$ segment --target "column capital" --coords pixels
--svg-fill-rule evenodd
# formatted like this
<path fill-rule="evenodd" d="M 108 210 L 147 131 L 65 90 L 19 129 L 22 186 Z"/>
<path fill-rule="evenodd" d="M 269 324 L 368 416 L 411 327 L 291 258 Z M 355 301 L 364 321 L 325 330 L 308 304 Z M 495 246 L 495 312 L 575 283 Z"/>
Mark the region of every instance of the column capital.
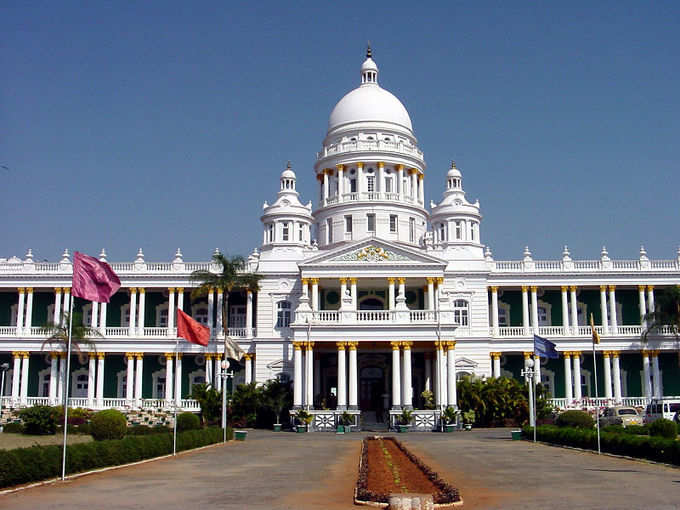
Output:
<path fill-rule="evenodd" d="M 600 290 L 601 292 L 605 292 L 607 289 L 607 285 L 600 285 Z"/>
<path fill-rule="evenodd" d="M 456 345 L 456 341 L 446 341 L 447 352 L 448 351 L 454 350 Z"/>
<path fill-rule="evenodd" d="M 173 359 L 174 355 L 175 354 L 171 352 L 167 352 L 163 354 L 165 355 L 166 361 L 171 361 Z"/>
<path fill-rule="evenodd" d="M 299 351 L 302 349 L 302 342 L 297 341 L 293 341 L 292 344 L 294 348 L 294 350 Z"/>
<path fill-rule="evenodd" d="M 97 353 L 95 352 L 89 352 L 88 355 L 89 360 L 96 360 L 98 357 Z"/>
<path fill-rule="evenodd" d="M 389 284 L 394 284 L 396 282 L 396 278 L 394 277 L 388 277 L 387 280 Z"/>
<path fill-rule="evenodd" d="M 404 350 L 410 350 L 413 343 L 412 341 L 402 341 L 401 344 Z"/>
<path fill-rule="evenodd" d="M 397 172 L 403 171 L 404 170 L 404 166 L 403 164 L 400 164 L 396 165 L 396 168 Z"/>
<path fill-rule="evenodd" d="M 312 351 L 314 346 L 314 342 L 312 341 L 308 342 L 306 342 L 305 345 L 307 351 Z"/>
<path fill-rule="evenodd" d="M 568 351 L 562 351 L 562 353 L 565 359 L 567 358 L 571 358 L 572 352 Z"/>
<path fill-rule="evenodd" d="M 69 287 L 64 287 L 63 289 L 62 287 L 62 292 L 65 293 L 70 293 L 71 288 Z"/>
<path fill-rule="evenodd" d="M 418 174 L 418 169 L 414 167 L 410 167 L 412 168 L 408 168 L 408 175 Z"/>
<path fill-rule="evenodd" d="M 97 352 L 96 355 L 98 360 L 104 360 L 105 358 L 106 353 L 104 352 Z"/>
<path fill-rule="evenodd" d="M 640 351 L 643 358 L 645 357 L 649 357 L 652 351 L 648 350 L 644 348 L 643 347 Z"/>
<path fill-rule="evenodd" d="M 329 175 L 329 176 L 333 174 L 334 170 L 330 168 L 324 168 L 323 171 L 324 175 Z"/>
<path fill-rule="evenodd" d="M 499 352 L 490 352 L 490 357 L 494 360 L 500 359 L 501 355 L 501 353 Z"/>
<path fill-rule="evenodd" d="M 362 169 L 364 165 L 364 163 L 362 162 L 357 162 L 356 165 L 358 169 Z"/>
<path fill-rule="evenodd" d="M 206 362 L 212 360 L 213 356 L 213 353 L 206 353 L 205 352 L 204 357 L 206 361 Z"/>
<path fill-rule="evenodd" d="M 67 353 L 65 352 L 60 352 L 59 355 L 60 359 L 66 359 Z"/>
<path fill-rule="evenodd" d="M 357 283 L 358 279 L 356 277 L 352 277 L 350 278 L 349 279 L 350 283 L 353 285 Z"/>
<path fill-rule="evenodd" d="M 344 171 L 344 164 L 337 164 L 335 165 L 338 171 L 340 172 Z"/>
<path fill-rule="evenodd" d="M 145 288 L 141 287 L 139 288 L 138 289 L 138 293 L 141 294 L 145 294 Z"/>
<path fill-rule="evenodd" d="M 434 343 L 434 344 L 438 351 L 439 350 L 443 350 L 444 347 L 446 343 L 445 341 L 437 340 Z"/>
<path fill-rule="evenodd" d="M 522 292 L 524 293 L 528 292 L 529 288 L 527 285 L 522 285 L 521 288 Z"/>
<path fill-rule="evenodd" d="M 336 344 L 338 351 L 344 351 L 346 346 L 346 343 L 344 342 L 336 342 Z"/>
<path fill-rule="evenodd" d="M 399 351 L 401 344 L 401 342 L 397 341 L 394 341 L 390 342 L 390 344 L 392 346 L 392 350 L 395 351 Z"/>
<path fill-rule="evenodd" d="M 221 288 L 217 288 L 217 295 L 219 296 L 224 294 L 224 290 Z M 185 289 L 181 289 L 182 292 Z"/>
<path fill-rule="evenodd" d="M 406 278 L 404 277 L 398 277 L 397 280 L 399 284 L 405 284 L 406 280 Z"/>
<path fill-rule="evenodd" d="M 12 354 L 13 357 L 16 358 L 20 358 L 21 356 L 21 351 L 13 351 Z"/>
<path fill-rule="evenodd" d="M 135 287 L 129 287 L 128 289 L 131 294 L 136 294 L 137 290 L 137 288 Z"/>
<path fill-rule="evenodd" d="M 646 285 L 642 284 L 640 284 L 639 286 L 638 284 L 638 289 L 640 292 L 644 292 L 646 288 Z"/>
<path fill-rule="evenodd" d="M 426 282 L 427 280 L 428 285 L 433 284 L 434 284 L 435 280 L 435 278 L 433 277 L 426 277 Z"/>
<path fill-rule="evenodd" d="M 340 284 L 346 284 L 348 279 L 349 278 L 343 277 L 341 277 L 338 279 Z"/>
<path fill-rule="evenodd" d="M 50 356 L 53 360 L 59 357 L 60 353 L 59 351 L 51 351 L 49 354 Z M 15 354 L 14 352 L 11 354 Z"/>
<path fill-rule="evenodd" d="M 612 358 L 619 358 L 620 353 L 618 352 L 620 351 L 610 351 Z"/>
<path fill-rule="evenodd" d="M 62 288 L 61 287 L 58 287 L 54 288 L 55 293 L 57 294 L 61 294 L 62 290 Z"/>
<path fill-rule="evenodd" d="M 252 358 L 252 354 L 248 353 L 245 353 L 243 356 L 243 357 L 246 361 L 250 361 Z"/>
<path fill-rule="evenodd" d="M 654 286 L 652 285 L 648 285 L 647 288 L 648 291 L 652 291 L 654 290 Z"/>
<path fill-rule="evenodd" d="M 385 167 L 385 163 L 381 161 L 378 161 L 377 163 L 377 167 L 380 169 Z"/>
<path fill-rule="evenodd" d="M 141 352 L 137 352 L 136 354 L 135 352 L 135 356 L 138 361 L 143 359 L 144 355 L 145 354 Z"/>
<path fill-rule="evenodd" d="M 569 287 L 568 285 L 561 285 L 560 287 L 562 292 L 564 292 L 568 291 Z"/>
<path fill-rule="evenodd" d="M 610 285 L 609 284 L 608 289 L 610 292 L 615 291 L 616 287 L 615 285 Z"/>
<path fill-rule="evenodd" d="M 183 287 L 179 287 L 177 288 L 176 289 L 177 293 L 182 293 L 184 292 L 184 288 Z M 144 289 L 139 289 L 142 290 Z"/>
<path fill-rule="evenodd" d="M 418 178 L 419 180 L 423 180 L 424 178 L 424 174 L 422 173 L 418 173 Z"/>
<path fill-rule="evenodd" d="M 490 289 L 492 293 L 497 293 L 498 291 L 498 286 L 490 286 Z"/>
<path fill-rule="evenodd" d="M 572 358 L 580 358 L 581 355 L 581 351 L 571 351 L 571 354 Z"/>
<path fill-rule="evenodd" d="M 577 290 L 577 286 L 573 285 L 570 285 L 570 291 L 575 292 Z"/>
<path fill-rule="evenodd" d="M 27 286 L 26 291 L 28 294 L 32 294 L 33 293 L 33 289 L 32 287 L 28 287 Z"/>
<path fill-rule="evenodd" d="M 603 350 L 605 351 L 602 351 L 604 359 L 605 358 L 609 358 L 611 354 L 611 351 L 607 350 Z"/>
<path fill-rule="evenodd" d="M 356 341 L 350 341 L 346 342 L 348 347 L 350 351 L 355 351 L 357 350 L 358 342 Z"/>
<path fill-rule="evenodd" d="M 181 360 L 183 358 L 183 354 L 182 352 L 178 352 L 177 354 L 176 352 L 176 358 L 177 360 Z"/>
<path fill-rule="evenodd" d="M 301 280 L 301 284 L 304 286 L 309 284 L 309 279 L 307 278 L 302 278 Z"/>
<path fill-rule="evenodd" d="M 442 285 L 444 282 L 444 278 L 442 277 L 437 277 L 436 280 L 437 285 Z"/>
<path fill-rule="evenodd" d="M 522 353 L 524 354 L 523 355 L 525 360 L 530 359 L 534 354 L 534 352 L 532 351 L 526 351 Z"/>
<path fill-rule="evenodd" d="M 310 281 L 312 285 L 318 285 L 319 281 L 319 278 L 310 278 L 309 281 Z"/>
<path fill-rule="evenodd" d="M 23 294 L 25 293 L 25 289 L 24 287 L 20 287 L 18 288 L 17 289 L 19 294 Z"/>
<path fill-rule="evenodd" d="M 533 284 L 530 288 L 532 293 L 537 292 L 538 287 L 534 285 Z"/>

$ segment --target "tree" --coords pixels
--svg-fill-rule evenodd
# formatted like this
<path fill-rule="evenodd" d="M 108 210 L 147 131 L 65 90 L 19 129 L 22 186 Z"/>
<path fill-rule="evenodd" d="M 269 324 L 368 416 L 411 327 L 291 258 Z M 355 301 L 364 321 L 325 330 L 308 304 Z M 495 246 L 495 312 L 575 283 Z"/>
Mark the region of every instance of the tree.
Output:
<path fill-rule="evenodd" d="M 653 312 L 648 313 L 643 317 L 647 324 L 647 328 L 643 331 L 642 336 L 643 342 L 647 342 L 649 335 L 656 332 L 660 332 L 663 327 L 670 327 L 672 332 L 677 338 L 680 337 L 680 286 L 676 285 L 659 293 Z"/>
<path fill-rule="evenodd" d="M 82 324 L 81 320 L 74 320 L 71 329 L 71 349 L 77 354 L 81 364 L 86 361 L 86 353 L 82 350 L 87 347 L 87 352 L 92 352 L 96 353 L 96 344 L 93 337 L 102 338 L 101 333 L 94 328 Z M 56 343 L 57 348 L 66 353 L 68 351 L 69 331 L 69 327 L 71 319 L 71 311 L 62 313 L 62 321 L 59 323 L 48 322 L 45 328 L 49 337 L 41 345 L 41 350 L 44 350 L 47 345 L 53 350 Z M 79 314 L 74 314 L 74 319 L 80 319 Z"/>
<path fill-rule="evenodd" d="M 192 388 L 192 393 L 191 398 L 195 399 L 199 403 L 201 410 L 200 414 L 203 424 L 207 426 L 218 423 L 222 415 L 222 392 L 217 390 L 211 386 L 206 384 L 195 384 Z"/>

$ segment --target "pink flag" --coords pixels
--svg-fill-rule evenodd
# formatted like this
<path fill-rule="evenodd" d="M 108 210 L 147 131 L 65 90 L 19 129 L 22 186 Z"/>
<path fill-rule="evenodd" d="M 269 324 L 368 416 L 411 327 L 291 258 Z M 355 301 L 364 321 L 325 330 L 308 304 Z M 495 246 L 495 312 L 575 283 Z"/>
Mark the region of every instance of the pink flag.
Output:
<path fill-rule="evenodd" d="M 109 265 L 105 262 L 100 261 L 93 257 L 75 251 L 74 255 L 72 287 L 72 296 L 81 298 L 92 301 L 109 303 L 111 296 L 120 288 L 121 283 L 118 277 Z"/>

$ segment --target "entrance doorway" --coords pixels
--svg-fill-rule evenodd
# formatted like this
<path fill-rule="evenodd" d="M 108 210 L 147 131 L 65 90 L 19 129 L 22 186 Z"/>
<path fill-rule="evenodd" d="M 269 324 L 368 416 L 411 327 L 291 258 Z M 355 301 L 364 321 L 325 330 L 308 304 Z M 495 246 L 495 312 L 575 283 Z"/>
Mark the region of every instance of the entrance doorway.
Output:
<path fill-rule="evenodd" d="M 365 422 L 375 420 L 375 422 L 381 423 L 385 421 L 385 413 L 383 393 L 384 393 L 384 370 L 379 367 L 365 367 L 361 369 L 360 378 L 360 390 L 359 394 L 360 402 L 360 408 L 365 418 Z"/>

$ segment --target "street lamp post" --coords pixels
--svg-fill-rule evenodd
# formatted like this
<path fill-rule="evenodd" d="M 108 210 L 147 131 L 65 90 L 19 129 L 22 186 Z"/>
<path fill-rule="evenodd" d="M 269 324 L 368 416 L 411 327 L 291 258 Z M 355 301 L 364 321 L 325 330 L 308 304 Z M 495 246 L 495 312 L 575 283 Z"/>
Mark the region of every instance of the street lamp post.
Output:
<path fill-rule="evenodd" d="M 0 366 L 0 370 L 2 373 L 1 377 L 0 390 L 0 420 L 2 417 L 2 399 L 4 396 L 4 390 L 5 378 L 6 374 L 9 369 L 9 363 L 2 363 Z M 3 427 L 0 422 L 0 432 L 3 432 Z"/>
<path fill-rule="evenodd" d="M 530 425 L 533 429 L 533 439 L 536 443 L 536 426 L 535 413 L 534 390 L 534 361 L 530 357 L 526 362 L 526 368 L 521 371 L 521 375 L 524 376 L 529 388 L 529 419 Z"/>
<path fill-rule="evenodd" d="M 222 380 L 222 418 L 223 438 L 223 442 L 227 442 L 227 382 L 228 378 L 233 378 L 234 374 L 233 370 L 231 371 L 228 370 L 230 365 L 229 361 L 225 359 L 220 365 L 221 369 L 220 376 Z"/>

